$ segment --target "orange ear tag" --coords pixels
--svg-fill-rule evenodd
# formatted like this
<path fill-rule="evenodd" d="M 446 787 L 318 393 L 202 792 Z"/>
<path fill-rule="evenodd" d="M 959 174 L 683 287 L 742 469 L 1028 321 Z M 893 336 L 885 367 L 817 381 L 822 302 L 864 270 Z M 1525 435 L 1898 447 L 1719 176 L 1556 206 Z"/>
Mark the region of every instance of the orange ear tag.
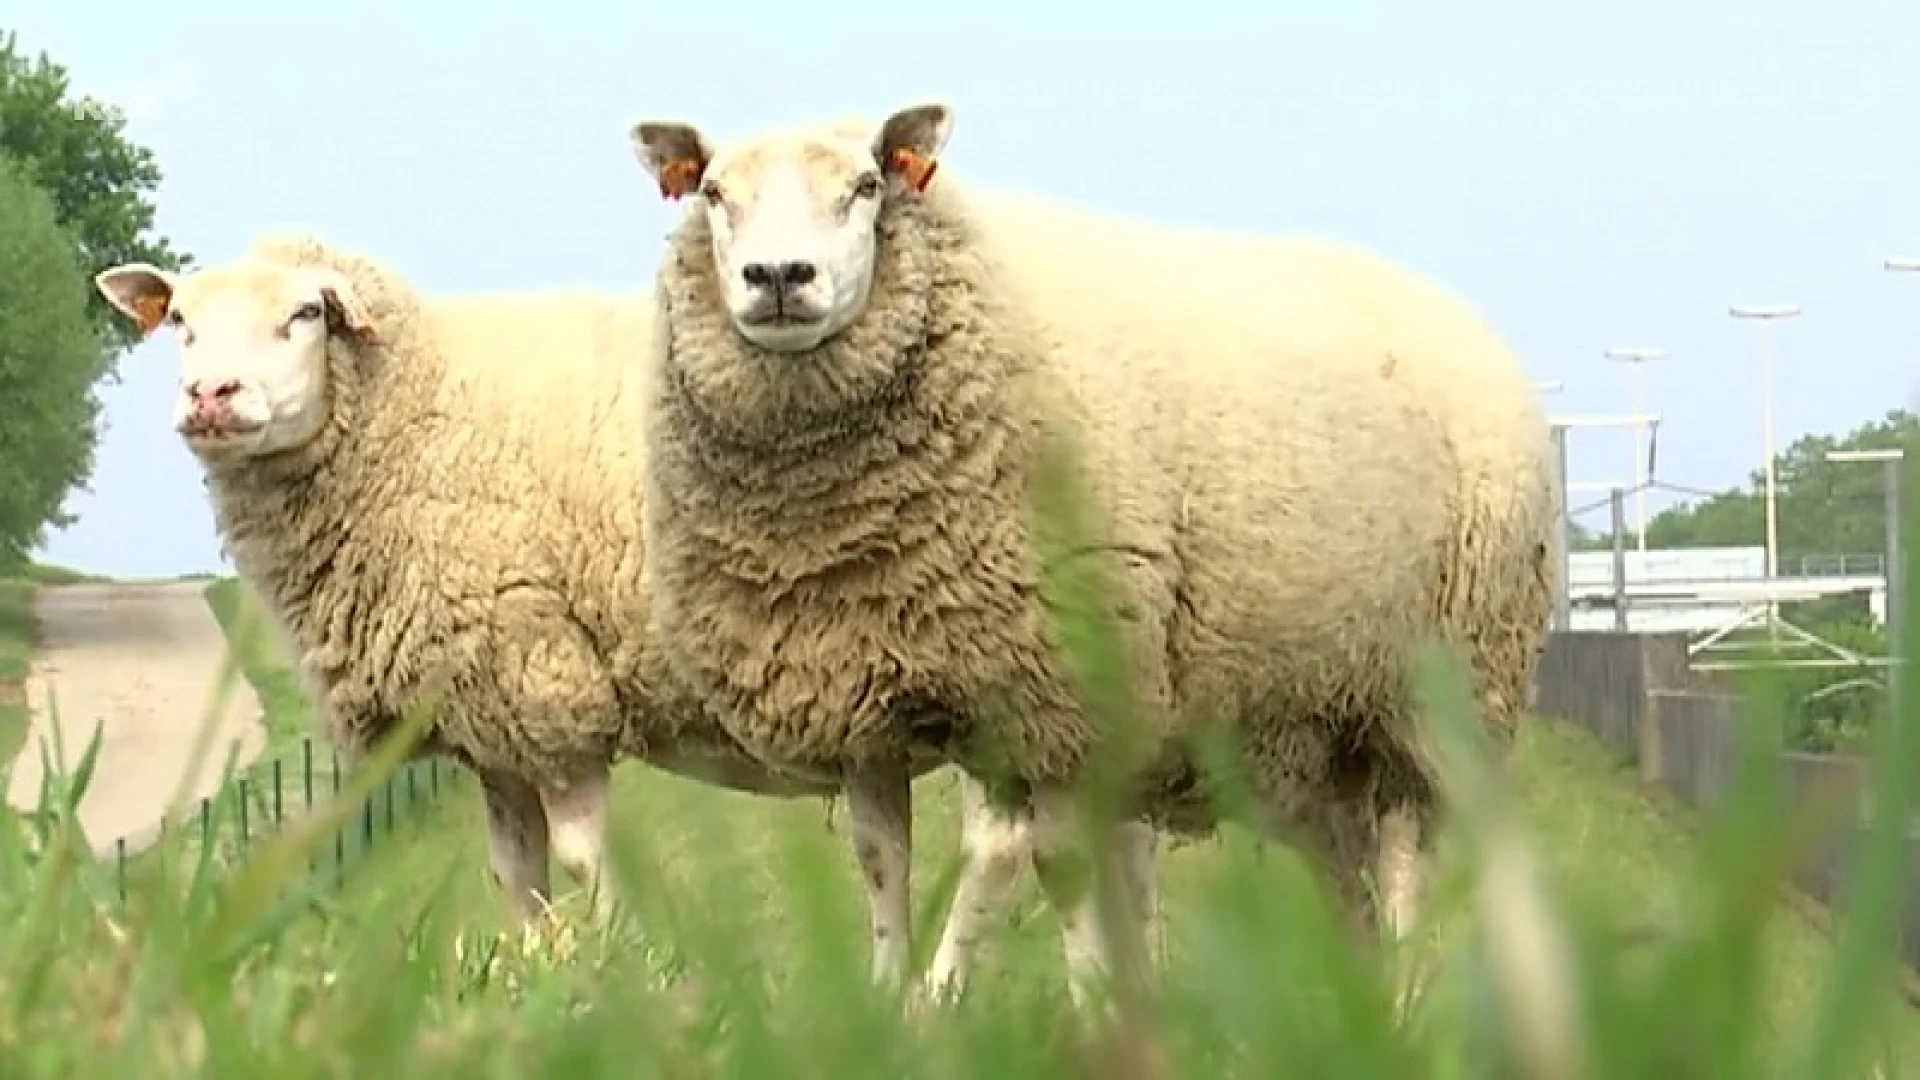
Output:
<path fill-rule="evenodd" d="M 659 186 L 662 196 L 670 200 L 678 200 L 691 192 L 698 180 L 702 167 L 701 163 L 692 159 L 681 159 L 663 166 L 659 176 Z"/>
<path fill-rule="evenodd" d="M 133 299 L 132 304 L 138 324 L 143 334 L 149 334 L 156 330 L 164 320 L 168 307 L 168 299 L 159 295 L 145 294 Z"/>
<path fill-rule="evenodd" d="M 910 150 L 898 149 L 892 154 L 892 164 L 898 169 L 908 186 L 917 193 L 924 192 L 930 183 L 938 167 L 937 161 L 931 158 L 924 157 Z"/>

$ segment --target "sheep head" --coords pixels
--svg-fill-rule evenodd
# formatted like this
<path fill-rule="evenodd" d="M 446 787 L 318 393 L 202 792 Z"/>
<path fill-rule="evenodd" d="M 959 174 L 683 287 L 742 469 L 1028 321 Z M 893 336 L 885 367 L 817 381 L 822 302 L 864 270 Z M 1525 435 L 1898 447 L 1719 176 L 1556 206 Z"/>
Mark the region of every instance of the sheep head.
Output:
<path fill-rule="evenodd" d="M 715 266 L 735 328 L 749 341 L 772 352 L 802 352 L 816 347 L 850 325 L 866 307 L 876 268 L 876 223 L 885 201 L 918 195 L 932 178 L 936 160 L 952 129 L 949 107 L 934 102 L 900 109 L 879 125 L 843 123 L 762 132 L 716 149 L 696 127 L 679 122 L 640 122 L 630 132 L 635 154 L 668 199 L 697 194 L 708 223 Z"/>
<path fill-rule="evenodd" d="M 203 458 L 268 454 L 304 445 L 321 430 L 328 411 L 326 342 L 332 334 L 350 335 L 361 341 L 374 340 L 373 324 L 349 281 L 337 271 L 247 258 L 186 274 L 175 274 L 144 263 L 123 264 L 100 272 L 93 280 L 98 291 L 148 334 L 164 325 L 174 328 L 180 354 L 178 388 L 173 408 L 173 424 L 191 451 Z"/>

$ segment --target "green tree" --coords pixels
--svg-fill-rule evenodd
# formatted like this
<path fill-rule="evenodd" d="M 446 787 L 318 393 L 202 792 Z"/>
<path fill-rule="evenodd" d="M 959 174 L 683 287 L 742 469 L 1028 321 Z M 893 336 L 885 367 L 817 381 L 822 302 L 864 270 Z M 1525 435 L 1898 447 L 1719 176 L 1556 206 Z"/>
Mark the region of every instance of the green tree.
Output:
<path fill-rule="evenodd" d="M 125 137 L 125 117 L 112 106 L 72 94 L 68 73 L 44 54 L 26 55 L 11 32 L 0 33 L 0 346 L 0 399 L 8 408 L 0 423 L 0 564 L 17 563 L 40 541 L 47 526 L 69 523 L 60 508 L 67 493 L 91 475 L 99 428 L 95 383 L 115 373 L 117 357 L 138 340 L 138 332 L 107 305 L 90 284 L 90 273 L 117 262 L 142 261 L 180 270 L 190 261 L 154 231 L 155 209 L 150 197 L 162 177 L 152 152 Z"/>
<path fill-rule="evenodd" d="M 1838 437 L 1812 434 L 1798 439 L 1775 457 L 1776 512 L 1782 574 L 1795 574 L 1804 556 L 1879 554 L 1885 549 L 1885 519 L 1881 469 L 1860 464 L 1828 462 L 1824 455 L 1834 449 L 1875 449 L 1902 446 L 1920 432 L 1920 418 L 1898 409 Z M 1660 513 L 1648 522 L 1648 547 L 1742 546 L 1762 543 L 1764 535 L 1763 477 L 1757 469 L 1744 485 Z"/>
<path fill-rule="evenodd" d="M 1604 531 L 1587 526 L 1576 520 L 1568 523 L 1570 549 L 1577 551 L 1608 550 L 1612 548 L 1612 537 L 1610 531 Z"/>
<path fill-rule="evenodd" d="M 124 134 L 125 118 L 116 107 L 72 94 L 68 73 L 42 53 L 31 58 L 21 51 L 12 32 L 0 32 L 0 157 L 12 159 L 50 198 L 55 219 L 68 233 L 80 266 L 94 270 L 120 262 L 142 260 L 167 269 L 181 269 L 189 260 L 154 231 L 155 207 L 150 197 L 161 181 L 162 173 L 151 151 L 130 141 Z M 92 327 L 110 352 L 105 372 L 112 372 L 117 354 L 138 341 L 138 332 L 89 288 L 84 299 Z"/>
<path fill-rule="evenodd" d="M 0 400 L 7 407 L 0 428 L 0 567 L 16 568 L 42 537 L 46 526 L 68 523 L 60 508 L 68 491 L 87 477 L 92 467 L 99 405 L 93 389 L 105 368 L 109 354 L 103 350 L 86 306 L 91 287 L 69 234 L 58 225 L 51 199 L 16 166 L 0 157 Z"/>

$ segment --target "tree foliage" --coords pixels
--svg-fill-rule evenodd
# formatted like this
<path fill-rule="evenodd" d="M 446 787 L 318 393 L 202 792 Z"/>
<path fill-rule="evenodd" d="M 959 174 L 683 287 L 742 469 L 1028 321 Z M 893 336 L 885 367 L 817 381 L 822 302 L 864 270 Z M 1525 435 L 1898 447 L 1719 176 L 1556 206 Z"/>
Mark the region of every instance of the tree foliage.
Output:
<path fill-rule="evenodd" d="M 43 54 L 30 57 L 20 50 L 14 34 L 0 31 L 0 157 L 9 158 L 50 197 L 56 222 L 67 230 L 80 266 L 95 269 L 121 262 L 138 260 L 177 270 L 190 261 L 154 230 L 156 210 L 151 198 L 163 176 L 152 152 L 126 138 L 124 116 L 113 106 L 72 94 L 68 72 Z M 85 301 L 91 326 L 113 355 L 137 342 L 137 331 L 89 289 Z"/>
<path fill-rule="evenodd" d="M 44 55 L 22 53 L 13 34 L 0 31 L 0 400 L 7 408 L 0 416 L 0 569 L 16 564 L 43 539 L 45 528 L 69 523 L 61 508 L 66 495 L 90 476 L 99 433 L 96 383 L 113 373 L 118 355 L 137 341 L 137 331 L 91 288 L 90 275 L 106 265 L 137 260 L 176 270 L 189 261 L 154 231 L 155 209 L 150 197 L 162 178 L 153 153 L 124 136 L 125 119 L 116 108 L 72 93 L 67 71 Z"/>
<path fill-rule="evenodd" d="M 1883 471 L 1875 465 L 1827 462 L 1826 453 L 1838 449 L 1875 449 L 1900 447 L 1920 431 L 1920 419 L 1903 410 L 1896 410 L 1840 436 L 1810 435 L 1798 439 L 1775 457 L 1777 526 L 1782 574 L 1793 574 L 1805 556 L 1881 554 L 1885 546 Z M 1745 546 L 1764 542 L 1764 477 L 1756 469 L 1743 485 L 1661 513 L 1648 522 L 1648 547 Z"/>
<path fill-rule="evenodd" d="M 0 568 L 17 566 L 42 537 L 45 526 L 66 524 L 60 508 L 65 495 L 91 472 L 99 406 L 93 389 L 108 362 L 85 303 L 91 286 L 69 235 L 57 223 L 51 199 L 15 166 L 0 157 L 0 400 L 6 407 L 0 422 Z"/>

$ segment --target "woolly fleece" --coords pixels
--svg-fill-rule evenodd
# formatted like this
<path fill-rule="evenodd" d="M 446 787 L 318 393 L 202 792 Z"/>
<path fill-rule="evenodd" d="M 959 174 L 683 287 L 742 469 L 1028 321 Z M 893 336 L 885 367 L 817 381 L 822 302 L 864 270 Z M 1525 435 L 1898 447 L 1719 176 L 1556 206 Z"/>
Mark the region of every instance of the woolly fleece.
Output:
<path fill-rule="evenodd" d="M 671 700 L 647 634 L 637 504 L 640 441 L 631 404 L 651 314 L 644 299 L 559 290 L 427 300 L 383 265 L 305 235 L 269 235 L 252 255 L 289 264 L 333 267 L 347 274 L 378 330 L 379 343 L 365 346 L 334 336 L 328 343 L 329 420 L 312 442 L 276 455 L 209 462 L 209 487 L 220 533 L 238 569 L 284 624 L 334 741 L 358 753 L 392 727 L 413 695 L 428 690 L 439 709 L 425 752 L 446 752 L 480 769 L 563 788 L 575 768 L 608 762 L 620 750 L 716 782 L 749 790 L 824 793 L 827 789 L 774 780 L 737 751 L 688 699 Z"/>
<path fill-rule="evenodd" d="M 1130 639 L 1136 693 L 1163 736 L 1219 715 L 1236 728 L 1272 812 L 1296 820 L 1330 797 L 1374 799 L 1383 785 L 1428 803 L 1424 763 L 1407 738 L 1402 663 L 1415 636 L 1430 627 L 1464 640 L 1507 727 L 1548 618 L 1544 428 L 1519 365 L 1470 311 L 1385 264 L 1314 243 L 1254 241 L 1116 220 L 1026 197 L 970 195 L 945 170 L 922 197 L 891 197 L 879 218 L 876 281 L 868 310 L 847 331 L 806 354 L 763 353 L 734 331 L 717 287 L 705 215 L 692 210 L 672 233 L 656 289 L 661 310 L 647 396 L 649 455 L 644 520 L 658 629 L 675 666 L 715 699 L 730 731 L 766 760 L 820 766 L 897 759 L 911 747 L 935 746 L 984 779 L 1007 767 L 1027 786 L 1070 779 L 1099 735 L 1071 701 L 1045 626 L 1025 502 L 1049 434 L 1071 432 L 1105 522 L 1113 607 Z M 1153 816 L 1174 825 L 1173 791 L 1162 788 Z"/>

